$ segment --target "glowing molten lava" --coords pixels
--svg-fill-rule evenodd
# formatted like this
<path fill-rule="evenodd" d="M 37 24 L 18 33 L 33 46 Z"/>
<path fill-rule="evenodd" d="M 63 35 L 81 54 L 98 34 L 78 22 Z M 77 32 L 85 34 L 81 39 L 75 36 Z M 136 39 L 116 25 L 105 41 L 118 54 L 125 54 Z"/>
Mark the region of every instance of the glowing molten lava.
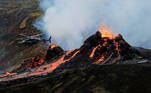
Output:
<path fill-rule="evenodd" d="M 1 76 L 0 77 L 1 78 L 3 78 L 9 76 L 17 75 L 17 73 L 11 73 L 7 72 L 5 73 Z"/>
<path fill-rule="evenodd" d="M 27 65 L 27 68 L 32 68 L 42 65 L 45 61 L 42 57 L 38 56 L 34 57 L 32 57 L 31 62 L 31 63 Z"/>
<path fill-rule="evenodd" d="M 58 46 L 54 44 L 51 44 L 49 48 L 52 49 L 56 48 Z"/>
<path fill-rule="evenodd" d="M 94 57 L 94 53 L 95 53 L 98 47 L 100 47 L 100 45 L 99 45 L 93 49 L 89 57 L 92 58 Z"/>
<path fill-rule="evenodd" d="M 3 81 L 15 80 L 16 79 L 34 76 L 42 75 L 46 75 L 54 70 L 59 71 L 63 70 L 67 68 L 68 69 L 74 67 L 74 68 L 84 66 L 86 66 L 90 64 L 117 64 L 130 59 L 134 58 L 136 53 L 133 51 L 131 46 L 123 39 L 122 35 L 114 35 L 112 34 L 112 30 L 107 26 L 103 26 L 105 25 L 101 26 L 100 25 L 100 30 L 96 32 L 97 33 L 93 35 L 86 40 L 82 46 L 78 49 L 69 51 L 65 51 L 60 47 L 54 44 L 51 44 L 48 49 L 46 54 L 45 59 L 39 56 L 33 57 L 30 59 L 30 63 L 28 64 L 27 65 L 29 71 L 28 72 L 20 73 L 5 73 L 2 75 L 0 75 L 0 82 Z"/>
<path fill-rule="evenodd" d="M 112 30 L 107 26 L 106 25 L 102 25 L 101 27 L 100 25 L 100 30 L 99 30 L 101 33 L 103 38 L 106 38 L 113 39 L 117 36 L 115 36 L 112 34 Z"/>

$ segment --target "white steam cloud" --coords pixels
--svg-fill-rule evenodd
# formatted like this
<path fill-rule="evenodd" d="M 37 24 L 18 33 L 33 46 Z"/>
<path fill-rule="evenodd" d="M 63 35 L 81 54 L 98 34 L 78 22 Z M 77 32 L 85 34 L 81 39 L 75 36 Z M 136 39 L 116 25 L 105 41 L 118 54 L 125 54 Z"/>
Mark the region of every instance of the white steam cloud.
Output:
<path fill-rule="evenodd" d="M 96 32 L 96 31 L 101 24 L 106 24 L 110 26 L 113 30 L 114 31 L 121 33 L 129 43 L 135 46 L 139 46 L 147 48 L 151 48 L 151 1 L 149 0 L 43 0 L 39 1 L 41 2 L 40 6 L 44 11 L 45 13 L 43 17 L 36 23 L 36 28 L 37 26 L 40 30 L 44 31 L 47 36 L 47 37 L 52 36 L 54 42 L 59 45 L 63 47 L 65 49 L 71 49 L 80 47 L 84 39 Z"/>

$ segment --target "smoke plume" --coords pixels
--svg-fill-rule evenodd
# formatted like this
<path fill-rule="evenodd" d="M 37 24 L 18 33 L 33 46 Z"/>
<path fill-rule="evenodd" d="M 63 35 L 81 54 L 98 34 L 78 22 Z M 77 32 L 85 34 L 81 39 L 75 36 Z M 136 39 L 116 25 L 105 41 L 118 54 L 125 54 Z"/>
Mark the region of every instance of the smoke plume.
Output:
<path fill-rule="evenodd" d="M 40 0 L 40 5 L 41 9 L 45 12 L 44 16 L 35 24 L 40 30 L 44 31 L 47 36 L 47 37 L 52 36 L 53 42 L 61 46 L 65 49 L 71 49 L 80 47 L 83 42 L 83 40 L 94 33 L 98 29 L 99 25 L 103 24 L 107 24 L 113 29 L 113 33 L 114 31 L 119 33 L 123 35 L 126 40 L 132 45 L 135 46 L 139 46 L 147 48 L 151 48 L 151 31 L 151 1 L 149 0 Z"/>

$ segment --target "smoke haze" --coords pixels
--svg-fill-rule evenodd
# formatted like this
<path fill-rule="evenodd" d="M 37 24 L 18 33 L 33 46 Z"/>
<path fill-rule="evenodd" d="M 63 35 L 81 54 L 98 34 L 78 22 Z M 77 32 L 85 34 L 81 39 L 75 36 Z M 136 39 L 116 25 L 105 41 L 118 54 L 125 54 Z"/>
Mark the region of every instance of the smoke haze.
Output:
<path fill-rule="evenodd" d="M 98 28 L 100 24 L 106 24 L 110 26 L 113 30 L 114 33 L 114 31 L 119 33 L 123 35 L 126 40 L 132 45 L 135 46 L 139 46 L 147 48 L 151 48 L 151 9 L 151 1 L 149 0 L 41 0 L 40 6 L 41 8 L 45 13 L 43 17 L 35 24 L 37 28 L 43 31 L 48 36 L 46 37 L 52 36 L 53 40 L 53 42 L 59 45 L 65 49 L 72 49 L 80 47 L 84 40 L 89 36 L 95 33 Z"/>

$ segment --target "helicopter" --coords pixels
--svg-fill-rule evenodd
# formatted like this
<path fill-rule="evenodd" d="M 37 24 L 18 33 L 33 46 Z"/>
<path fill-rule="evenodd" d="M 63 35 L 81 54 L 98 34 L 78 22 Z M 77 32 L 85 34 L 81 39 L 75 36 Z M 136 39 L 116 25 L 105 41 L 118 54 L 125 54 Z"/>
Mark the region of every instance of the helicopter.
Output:
<path fill-rule="evenodd" d="M 51 36 L 47 39 L 44 38 L 44 34 L 40 34 L 32 35 L 31 36 L 23 34 L 20 34 L 18 35 L 22 37 L 19 39 L 19 43 L 22 44 L 36 44 L 40 42 L 47 42 L 51 43 Z"/>

